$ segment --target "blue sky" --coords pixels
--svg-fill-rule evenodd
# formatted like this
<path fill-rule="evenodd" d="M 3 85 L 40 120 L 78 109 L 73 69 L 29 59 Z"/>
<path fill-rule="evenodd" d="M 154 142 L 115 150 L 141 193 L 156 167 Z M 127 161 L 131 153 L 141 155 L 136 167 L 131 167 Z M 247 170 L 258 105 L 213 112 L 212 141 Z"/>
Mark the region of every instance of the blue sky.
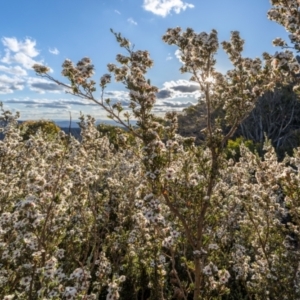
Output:
<path fill-rule="evenodd" d="M 181 110 L 185 107 L 197 102 L 198 90 L 188 81 L 189 75 L 182 75 L 178 70 L 181 64 L 176 55 L 176 47 L 165 44 L 161 38 L 168 28 L 179 26 L 184 29 L 191 27 L 197 32 L 217 30 L 219 34 L 219 41 L 229 40 L 231 30 L 238 30 L 246 41 L 244 55 L 252 58 L 261 56 L 264 51 L 273 54 L 277 49 L 272 46 L 272 40 L 277 37 L 288 38 L 284 28 L 268 20 L 266 15 L 271 6 L 268 0 L 96 0 L 55 0 L 49 1 L 27 0 L 1 0 L 0 23 L 0 98 L 5 108 L 21 112 L 21 119 L 39 119 L 64 120 L 69 118 L 69 112 L 75 120 L 81 111 L 85 114 L 90 114 L 97 119 L 106 119 L 106 114 L 100 107 L 84 101 L 66 93 L 54 84 L 36 76 L 31 67 L 34 62 L 47 64 L 53 71 L 52 76 L 64 81 L 60 74 L 63 61 L 68 58 L 76 62 L 86 56 L 91 58 L 96 69 L 95 79 L 96 83 L 102 75 L 107 72 L 106 63 L 114 63 L 116 55 L 122 52 L 109 29 L 120 32 L 135 45 L 135 49 L 148 50 L 154 62 L 154 66 L 148 73 L 151 83 L 157 86 L 162 92 L 158 98 L 155 112 L 161 114 L 168 110 Z M 114 101 L 126 102 L 128 98 L 127 93 L 122 84 L 113 82 L 107 89 L 107 96 Z M 217 69 L 225 73 L 231 66 L 224 52 L 221 48 L 217 56 Z M 99 90 L 95 96 L 101 95 Z"/>

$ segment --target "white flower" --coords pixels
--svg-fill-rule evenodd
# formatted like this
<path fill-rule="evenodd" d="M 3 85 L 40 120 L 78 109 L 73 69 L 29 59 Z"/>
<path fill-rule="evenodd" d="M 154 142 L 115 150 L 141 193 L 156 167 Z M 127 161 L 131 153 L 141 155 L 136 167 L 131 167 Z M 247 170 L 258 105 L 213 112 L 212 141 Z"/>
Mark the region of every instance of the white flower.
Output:
<path fill-rule="evenodd" d="M 74 297 L 77 293 L 77 289 L 74 287 L 66 287 L 65 291 L 64 296 L 68 298 L 69 297 Z"/>
<path fill-rule="evenodd" d="M 195 179 L 191 179 L 189 182 L 190 185 L 193 186 L 197 186 L 198 184 L 197 180 Z"/>
<path fill-rule="evenodd" d="M 20 282 L 20 284 L 24 286 L 28 286 L 30 283 L 32 279 L 30 276 L 26 276 L 28 277 L 23 277 Z"/>
<path fill-rule="evenodd" d="M 156 177 L 157 176 L 153 173 L 150 173 L 149 177 L 152 179 L 155 179 Z"/>
<path fill-rule="evenodd" d="M 174 142 L 172 140 L 168 140 L 166 143 L 166 147 L 168 148 L 172 148 Z"/>
<path fill-rule="evenodd" d="M 60 258 L 60 259 L 64 257 L 64 254 L 65 250 L 63 249 L 58 249 L 56 252 L 57 257 Z"/>
<path fill-rule="evenodd" d="M 166 259 L 164 255 L 160 255 L 159 257 L 159 261 L 162 265 L 163 264 L 166 262 Z"/>
<path fill-rule="evenodd" d="M 171 180 L 174 179 L 175 175 L 175 170 L 173 168 L 169 168 L 166 170 L 166 174 L 165 176 L 167 180 Z"/>
<path fill-rule="evenodd" d="M 230 275 L 228 271 L 226 270 L 219 270 L 218 273 L 219 277 L 219 281 L 222 285 L 223 284 L 227 283 L 230 277 Z"/>
<path fill-rule="evenodd" d="M 208 265 L 203 268 L 203 273 L 208 276 L 212 275 L 212 271 L 210 265 Z"/>
<path fill-rule="evenodd" d="M 208 249 L 212 249 L 217 250 L 219 248 L 217 244 L 209 244 Z"/>

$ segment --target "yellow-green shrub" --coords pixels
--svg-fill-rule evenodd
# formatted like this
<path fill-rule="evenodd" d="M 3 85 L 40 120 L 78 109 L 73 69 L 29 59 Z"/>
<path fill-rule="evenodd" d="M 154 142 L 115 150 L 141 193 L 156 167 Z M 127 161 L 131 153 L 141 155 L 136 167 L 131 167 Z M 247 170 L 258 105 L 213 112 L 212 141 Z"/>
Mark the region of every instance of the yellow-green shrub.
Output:
<path fill-rule="evenodd" d="M 229 160 L 231 158 L 237 161 L 238 161 L 241 155 L 240 152 L 240 147 L 243 143 L 251 152 L 255 153 L 256 152 L 260 153 L 261 148 L 260 145 L 256 143 L 256 144 L 251 140 L 245 140 L 243 137 L 239 137 L 233 140 L 233 139 L 228 140 L 228 141 L 225 152 L 226 152 L 226 156 Z"/>
<path fill-rule="evenodd" d="M 34 135 L 38 132 L 39 128 L 45 136 L 46 135 L 50 140 L 54 138 L 59 131 L 61 130 L 53 121 L 45 120 L 36 120 L 38 121 L 33 120 L 29 120 L 20 124 L 21 135 L 22 135 L 24 140 L 28 140 L 30 137 L 30 135 Z"/>

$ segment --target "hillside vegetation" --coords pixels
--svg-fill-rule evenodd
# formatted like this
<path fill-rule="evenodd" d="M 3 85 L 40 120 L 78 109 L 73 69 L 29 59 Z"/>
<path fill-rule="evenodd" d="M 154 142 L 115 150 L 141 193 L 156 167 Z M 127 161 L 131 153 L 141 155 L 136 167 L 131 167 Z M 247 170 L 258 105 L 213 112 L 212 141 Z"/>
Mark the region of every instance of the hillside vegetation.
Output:
<path fill-rule="evenodd" d="M 279 86 L 274 91 L 270 91 L 259 97 L 253 109 L 250 113 L 241 123 L 232 137 L 233 140 L 240 138 L 250 141 L 258 147 L 260 154 L 267 137 L 275 148 L 280 159 L 282 159 L 286 153 L 292 154 L 294 149 L 300 145 L 300 105 L 299 96 L 293 90 L 293 86 Z M 200 100 L 197 105 L 186 108 L 178 117 L 178 133 L 184 136 L 192 136 L 196 138 L 195 142 L 198 146 L 205 141 L 205 134 L 201 131 L 207 127 L 206 103 Z M 217 108 L 213 113 L 212 119 L 220 118 L 224 135 L 229 130 L 224 121 L 224 112 L 221 108 Z"/>

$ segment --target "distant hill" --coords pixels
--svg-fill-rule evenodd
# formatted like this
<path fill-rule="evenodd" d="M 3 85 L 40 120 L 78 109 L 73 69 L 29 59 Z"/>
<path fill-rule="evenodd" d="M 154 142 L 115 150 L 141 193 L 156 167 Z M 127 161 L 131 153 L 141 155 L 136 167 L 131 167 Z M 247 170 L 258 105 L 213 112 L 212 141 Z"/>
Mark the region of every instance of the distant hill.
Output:
<path fill-rule="evenodd" d="M 58 127 L 67 134 L 71 133 L 72 136 L 79 140 L 81 139 L 80 132 L 81 131 L 79 125 L 78 126 L 77 122 L 72 122 L 71 127 L 69 127 L 69 121 L 57 121 L 55 122 Z M 96 125 L 103 123 L 108 125 L 119 126 L 113 121 L 107 120 L 103 121 L 98 121 L 97 120 Z M 4 138 L 4 137 L 3 133 L 0 133 L 0 140 L 3 140 Z M 18 123 L 21 124 L 25 121 L 19 120 Z"/>
<path fill-rule="evenodd" d="M 59 128 L 67 134 L 70 132 L 76 139 L 80 140 L 80 130 L 79 126 L 78 128 L 70 128 L 70 129 L 65 127 L 61 127 Z M 0 140 L 3 140 L 4 138 L 4 134 L 2 133 L 0 133 Z M 20 123 L 22 123 L 21 121 Z"/>

